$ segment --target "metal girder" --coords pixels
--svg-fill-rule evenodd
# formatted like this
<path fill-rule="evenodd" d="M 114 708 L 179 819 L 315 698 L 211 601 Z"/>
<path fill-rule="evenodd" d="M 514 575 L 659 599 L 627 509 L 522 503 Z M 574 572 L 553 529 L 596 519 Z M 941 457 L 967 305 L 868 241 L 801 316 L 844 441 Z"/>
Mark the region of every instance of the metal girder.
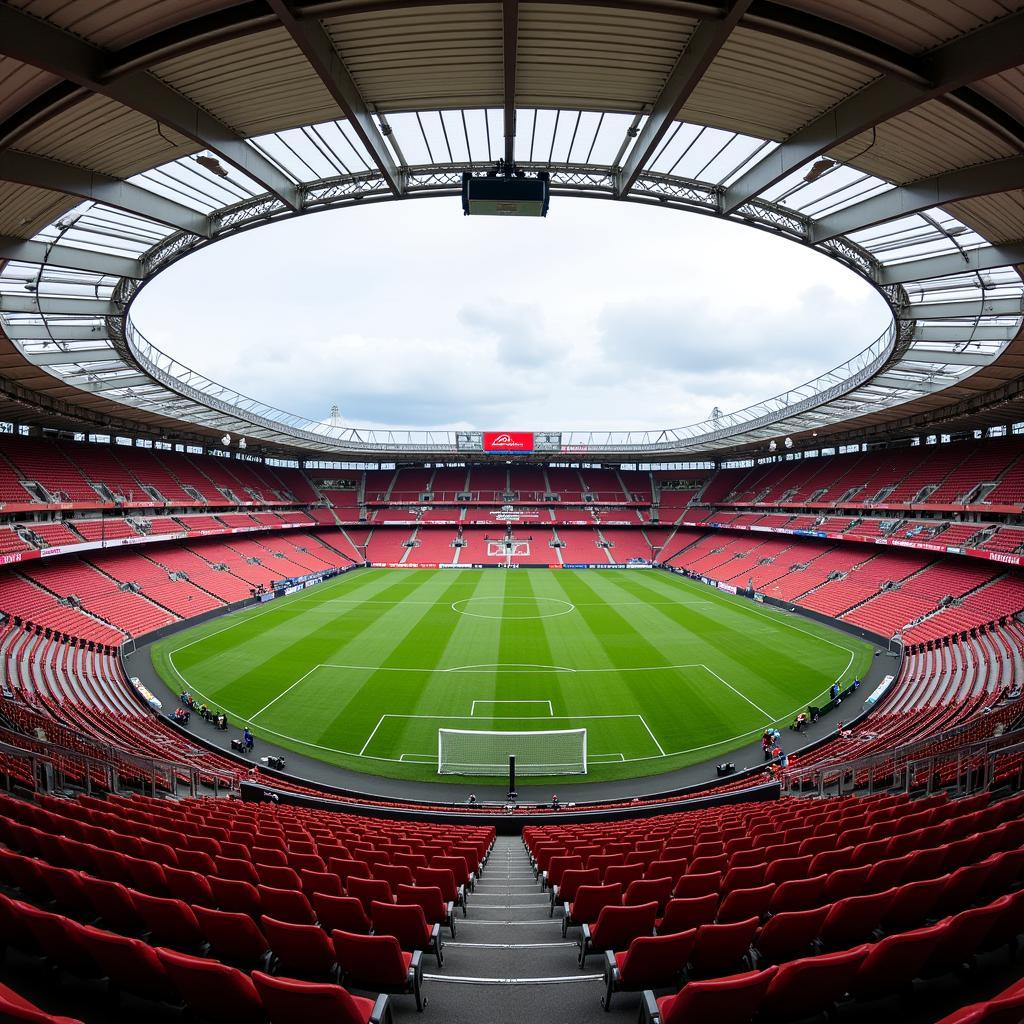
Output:
<path fill-rule="evenodd" d="M 1024 316 L 1024 301 L 1020 296 L 1007 298 L 914 303 L 906 307 L 902 320 L 924 320 L 970 318 L 993 316 Z"/>
<path fill-rule="evenodd" d="M 82 297 L 62 297 L 38 296 L 34 294 L 15 295 L 11 294 L 0 294 L 0 313 L 31 313 L 65 315 L 120 316 L 122 311 L 110 300 Z"/>
<path fill-rule="evenodd" d="M 904 185 L 850 206 L 812 223 L 808 240 L 812 243 L 819 243 L 843 234 L 847 234 L 946 204 L 973 197 L 1017 189 L 1024 185 L 1024 156 L 1017 156 L 947 172 Z"/>
<path fill-rule="evenodd" d="M 901 358 L 900 362 L 940 365 L 986 366 L 992 361 L 992 355 L 981 352 L 968 352 L 948 351 L 933 349 L 911 348 Z"/>
<path fill-rule="evenodd" d="M 925 394 L 934 392 L 946 386 L 945 382 L 919 380 L 883 375 L 874 379 L 872 383 L 891 390 L 908 390 Z"/>
<path fill-rule="evenodd" d="M 0 179 L 46 189 L 95 201 L 165 225 L 207 238 L 211 236 L 211 221 L 206 215 L 115 177 L 84 169 L 27 153 L 9 150 L 0 154 Z"/>
<path fill-rule="evenodd" d="M 723 198 L 722 213 L 729 213 L 783 178 L 811 159 L 905 111 L 960 87 L 1018 66 L 1024 51 L 1024 12 L 1018 12 L 990 23 L 966 36 L 939 47 L 914 62 L 915 79 L 890 73 L 884 74 L 795 132 L 777 148 L 760 160 L 727 189 Z"/>
<path fill-rule="evenodd" d="M 405 192 L 406 174 L 396 164 L 384 138 L 359 90 L 341 57 L 318 19 L 299 17 L 284 0 L 268 0 L 269 5 L 344 114 L 393 193 L 399 196 Z"/>
<path fill-rule="evenodd" d="M 91 393 L 102 393 L 124 389 L 148 386 L 153 384 L 152 380 L 141 374 L 134 374 L 118 378 L 101 379 L 97 373 L 90 373 L 71 376 L 54 378 L 63 383 Z"/>
<path fill-rule="evenodd" d="M 739 21 L 754 0 L 731 0 L 721 18 L 706 18 L 699 22 L 671 72 L 621 170 L 617 175 L 615 189 L 617 195 L 621 197 L 630 189 L 643 169 L 654 155 L 671 124 L 687 101 Z"/>
<path fill-rule="evenodd" d="M 28 241 L 15 237 L 0 235 L 0 259 L 88 272 L 116 278 L 123 277 L 139 280 L 145 277 L 140 260 L 38 241 Z"/>
<path fill-rule="evenodd" d="M 106 329 L 103 324 L 87 325 L 68 325 L 60 323 L 46 324 L 7 323 L 2 325 L 4 333 L 12 340 L 88 341 L 106 338 Z"/>
<path fill-rule="evenodd" d="M 945 325 L 938 326 L 918 326 L 914 333 L 914 341 L 956 343 L 974 341 L 1008 341 L 1017 335 L 1019 329 L 1015 326 L 993 325 L 986 324 L 963 326 Z"/>
<path fill-rule="evenodd" d="M 52 365 L 83 364 L 101 362 L 120 361 L 120 357 L 114 348 L 65 350 L 56 348 L 50 348 L 26 353 L 22 348 L 22 354 L 34 365 L 43 367 Z"/>
<path fill-rule="evenodd" d="M 6 4 L 0 4 L 0 53 L 55 74 L 81 87 L 111 98 L 167 126 L 209 150 L 262 185 L 293 209 L 300 209 L 299 191 L 287 176 L 230 128 L 148 72 L 135 71 L 115 77 L 107 76 L 108 55 L 101 50 L 56 27 Z"/>
<path fill-rule="evenodd" d="M 879 285 L 903 284 L 921 280 L 945 277 L 966 273 L 1011 266 L 1024 263 L 1024 240 L 992 246 L 982 246 L 974 249 L 943 255 L 912 260 L 884 267 L 879 276 Z"/>
<path fill-rule="evenodd" d="M 516 113 L 515 104 L 517 69 L 519 0 L 502 0 L 503 33 L 503 106 L 504 157 L 506 164 L 514 164 L 514 150 L 516 130 Z"/>

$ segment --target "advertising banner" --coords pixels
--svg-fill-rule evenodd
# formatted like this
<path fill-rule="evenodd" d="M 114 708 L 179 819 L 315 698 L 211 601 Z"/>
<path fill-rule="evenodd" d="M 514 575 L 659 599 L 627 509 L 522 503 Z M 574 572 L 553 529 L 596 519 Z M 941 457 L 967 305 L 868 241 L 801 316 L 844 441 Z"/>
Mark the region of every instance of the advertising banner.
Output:
<path fill-rule="evenodd" d="M 483 451 L 488 452 L 530 452 L 534 450 L 534 436 L 532 432 L 505 431 L 501 432 L 483 432 Z"/>

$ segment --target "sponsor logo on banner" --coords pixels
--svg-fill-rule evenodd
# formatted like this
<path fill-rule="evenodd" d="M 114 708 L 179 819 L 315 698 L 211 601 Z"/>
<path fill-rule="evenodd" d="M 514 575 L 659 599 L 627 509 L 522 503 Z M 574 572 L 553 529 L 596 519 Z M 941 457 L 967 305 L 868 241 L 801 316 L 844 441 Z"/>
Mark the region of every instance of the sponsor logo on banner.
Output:
<path fill-rule="evenodd" d="M 485 432 L 483 436 L 483 449 L 486 453 L 490 451 L 509 452 L 529 452 L 534 450 L 534 434 L 530 432 Z"/>

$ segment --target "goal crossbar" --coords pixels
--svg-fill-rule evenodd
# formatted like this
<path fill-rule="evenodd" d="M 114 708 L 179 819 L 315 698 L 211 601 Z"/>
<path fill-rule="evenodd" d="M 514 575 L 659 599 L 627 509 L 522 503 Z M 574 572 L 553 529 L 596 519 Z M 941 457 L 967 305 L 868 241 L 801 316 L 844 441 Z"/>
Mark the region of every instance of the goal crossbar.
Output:
<path fill-rule="evenodd" d="M 509 756 L 516 756 L 516 772 L 522 776 L 537 776 L 587 773 L 587 729 L 516 731 L 443 729 L 438 729 L 438 774 L 486 776 L 502 776 L 508 773 Z"/>

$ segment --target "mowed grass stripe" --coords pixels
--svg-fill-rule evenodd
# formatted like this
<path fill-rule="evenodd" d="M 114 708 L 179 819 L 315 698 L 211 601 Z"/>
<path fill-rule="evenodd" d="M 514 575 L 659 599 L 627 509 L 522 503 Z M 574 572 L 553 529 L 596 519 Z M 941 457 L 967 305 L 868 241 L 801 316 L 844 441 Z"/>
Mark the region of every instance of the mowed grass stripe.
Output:
<path fill-rule="evenodd" d="M 518 729 L 587 727 L 590 752 L 605 757 L 591 765 L 590 779 L 610 779 L 664 771 L 726 752 L 765 724 L 763 716 L 703 670 L 668 667 L 703 663 L 768 709 L 757 693 L 780 692 L 785 711 L 807 699 L 807 678 L 785 662 L 807 658 L 817 669 L 849 656 L 822 640 L 857 651 L 856 664 L 870 662 L 870 648 L 824 627 L 778 615 L 694 582 L 659 572 L 536 570 L 380 570 L 364 570 L 230 619 L 207 623 L 155 645 L 154 662 L 174 687 L 180 688 L 167 667 L 166 651 L 184 648 L 179 656 L 197 692 L 214 691 L 233 720 L 243 697 L 247 715 L 273 703 L 256 721 L 256 734 L 345 766 L 404 778 L 437 779 L 434 763 L 398 762 L 403 753 L 433 758 L 440 725 Z M 477 718 L 468 719 L 473 700 L 552 701 L 555 718 L 541 719 L 547 705 L 480 705 Z M 644 718 L 669 756 L 660 758 L 638 715 Z"/>

